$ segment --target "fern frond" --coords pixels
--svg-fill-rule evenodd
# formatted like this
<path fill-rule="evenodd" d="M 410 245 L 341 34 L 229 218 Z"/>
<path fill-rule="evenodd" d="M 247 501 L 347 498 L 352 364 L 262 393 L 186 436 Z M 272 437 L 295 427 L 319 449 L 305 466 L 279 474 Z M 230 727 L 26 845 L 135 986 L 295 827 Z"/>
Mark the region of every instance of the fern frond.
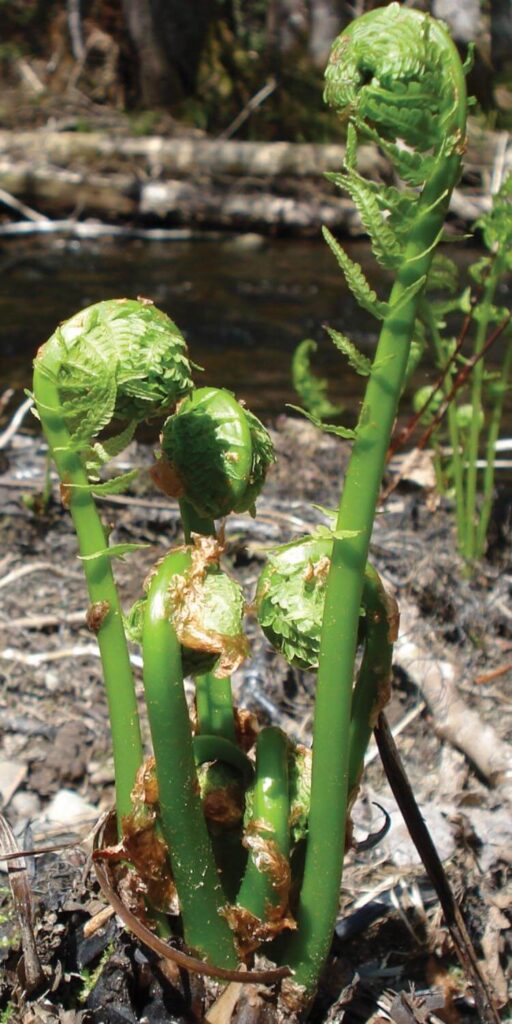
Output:
<path fill-rule="evenodd" d="M 353 123 L 349 122 L 347 129 L 346 146 L 345 159 L 344 163 L 347 171 L 356 170 L 357 162 L 357 146 L 358 142 L 356 129 Z"/>
<path fill-rule="evenodd" d="M 106 464 L 112 459 L 120 455 L 131 442 L 134 436 L 137 424 L 133 420 L 125 429 L 118 434 L 101 442 L 95 442 L 89 454 L 87 466 L 92 468 L 102 466 Z"/>
<path fill-rule="evenodd" d="M 380 207 L 371 183 L 364 180 L 357 172 L 352 170 L 344 174 L 333 174 L 327 175 L 333 182 L 348 193 L 357 207 L 363 226 L 370 237 L 374 256 L 382 266 L 393 269 L 399 264 L 402 254 L 402 248 L 389 222 L 383 218 Z"/>
<path fill-rule="evenodd" d="M 120 494 L 125 492 L 137 476 L 139 469 L 135 469 L 113 477 L 105 481 L 94 480 L 86 485 L 71 484 L 70 487 L 81 492 L 103 496 Z"/>
<path fill-rule="evenodd" d="M 326 327 L 327 333 L 336 347 L 340 351 L 345 355 L 350 365 L 356 372 L 362 376 L 368 376 L 371 371 L 371 360 L 358 350 L 354 343 L 343 334 L 329 327 Z"/>
<path fill-rule="evenodd" d="M 87 411 L 76 424 L 76 408 L 73 403 L 72 407 L 73 423 L 71 437 L 71 445 L 77 450 L 82 450 L 90 445 L 91 439 L 97 436 L 111 421 L 114 415 L 117 393 L 117 388 L 114 374 L 106 375 L 103 383 L 89 392 L 90 406 Z M 67 407 L 68 403 L 63 403 L 63 411 Z"/>
<path fill-rule="evenodd" d="M 443 290 L 452 296 L 456 291 L 458 286 L 459 276 L 459 272 L 455 263 L 451 258 L 440 252 L 436 252 L 433 257 L 427 280 L 426 291 L 439 290 Z"/>
<path fill-rule="evenodd" d="M 353 440 L 356 434 L 354 429 L 331 424 L 326 424 L 317 417 L 300 407 L 287 402 L 287 407 L 299 413 L 304 416 L 318 428 L 324 432 L 349 440 Z"/>
<path fill-rule="evenodd" d="M 77 556 L 80 560 L 85 562 L 92 561 L 100 557 L 105 557 L 110 559 L 115 558 L 123 559 L 125 555 L 135 551 L 148 548 L 150 545 L 146 543 L 120 543 L 97 551 L 90 555 L 83 556 Z"/>
<path fill-rule="evenodd" d="M 323 236 L 337 260 L 344 274 L 348 286 L 360 306 L 378 319 L 384 319 L 388 309 L 387 303 L 380 301 L 368 282 L 360 266 L 350 258 L 325 226 L 322 230 Z"/>
<path fill-rule="evenodd" d="M 296 348 L 292 358 L 292 384 L 299 397 L 308 411 L 320 420 L 324 420 L 326 417 L 338 415 L 342 411 L 341 407 L 331 403 L 327 395 L 327 379 L 317 377 L 313 372 L 311 366 L 311 356 L 317 349 L 317 343 L 311 339 L 305 339 Z"/>

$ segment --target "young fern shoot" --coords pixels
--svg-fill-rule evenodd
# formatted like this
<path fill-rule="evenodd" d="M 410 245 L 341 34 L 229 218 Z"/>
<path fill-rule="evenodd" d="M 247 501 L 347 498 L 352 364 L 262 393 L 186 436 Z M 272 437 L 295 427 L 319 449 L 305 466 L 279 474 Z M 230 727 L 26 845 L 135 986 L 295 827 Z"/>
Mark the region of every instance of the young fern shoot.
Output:
<path fill-rule="evenodd" d="M 308 840 L 296 930 L 282 955 L 294 970 L 297 984 L 313 991 L 327 955 L 336 916 L 344 850 L 353 672 L 364 578 L 371 533 L 390 436 L 408 365 L 418 304 L 442 230 L 451 192 L 458 178 L 465 144 L 466 96 L 464 72 L 455 47 L 443 25 L 428 16 L 393 3 L 356 19 L 334 43 L 326 76 L 326 99 L 349 123 L 345 172 L 335 179 L 356 201 L 378 259 L 395 270 L 396 278 L 388 302 L 379 301 L 358 266 L 351 261 L 328 231 L 323 232 L 357 300 L 383 323 L 366 390 L 338 512 L 326 589 L 321 639 L 313 740 L 313 768 Z M 387 153 L 407 187 L 404 192 L 367 183 L 357 172 L 357 145 L 359 138 L 375 140 Z"/>
<path fill-rule="evenodd" d="M 139 421 L 171 409 L 192 387 L 186 344 L 173 322 L 149 302 L 121 299 L 102 302 L 85 309 L 61 325 L 37 353 L 34 365 L 33 389 L 37 411 L 61 480 L 61 495 L 73 518 L 91 603 L 88 619 L 98 636 L 108 700 L 113 746 L 118 822 L 131 811 L 130 794 L 143 756 L 134 686 L 118 595 L 112 573 L 111 558 L 125 554 L 130 545 L 110 546 L 94 502 L 94 494 L 117 493 L 133 479 L 133 473 L 102 484 L 97 470 L 128 444 Z M 103 433 L 112 423 L 123 428 L 117 435 L 105 437 Z"/>

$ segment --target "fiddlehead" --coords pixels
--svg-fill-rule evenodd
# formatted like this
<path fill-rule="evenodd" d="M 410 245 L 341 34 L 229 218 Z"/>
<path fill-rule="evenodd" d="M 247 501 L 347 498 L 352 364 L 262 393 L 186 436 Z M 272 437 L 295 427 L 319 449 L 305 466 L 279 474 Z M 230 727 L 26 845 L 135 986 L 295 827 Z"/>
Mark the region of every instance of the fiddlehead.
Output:
<path fill-rule="evenodd" d="M 130 794 L 142 756 L 137 709 L 120 605 L 109 562 L 112 556 L 126 551 L 126 546 L 110 548 L 92 496 L 92 491 L 120 490 L 134 474 L 103 484 L 97 483 L 97 468 L 129 443 L 136 422 L 174 407 L 177 399 L 191 388 L 190 369 L 184 340 L 173 322 L 149 302 L 122 299 L 102 302 L 81 311 L 59 327 L 46 344 L 39 349 L 34 365 L 34 394 L 37 410 L 61 480 L 61 494 L 70 510 L 76 530 L 92 608 L 103 607 L 97 632 L 108 698 L 114 754 L 118 820 L 130 812 Z M 123 427 L 117 436 L 104 439 L 102 432 L 115 420 Z"/>
<path fill-rule="evenodd" d="M 267 431 L 256 417 L 241 405 L 229 391 L 207 387 L 196 390 L 180 404 L 175 414 L 165 422 L 162 434 L 162 451 L 168 465 L 165 477 L 168 493 L 188 501 L 199 516 L 213 519 L 225 516 L 232 512 L 254 512 L 255 502 L 263 484 L 268 467 L 275 459 L 272 443 Z"/>
<path fill-rule="evenodd" d="M 236 670 L 249 653 L 248 642 L 243 631 L 243 620 L 245 605 L 242 589 L 234 579 L 220 569 L 219 559 L 224 549 L 216 538 L 195 535 L 194 544 L 181 546 L 173 551 L 181 554 L 180 567 L 170 575 L 165 600 L 166 614 L 180 644 L 183 674 L 196 676 L 211 671 L 218 682 Z M 137 642 L 142 640 L 143 624 L 147 603 L 147 596 L 136 602 L 127 616 L 127 629 L 130 640 Z M 150 573 L 143 585 L 147 595 L 151 590 L 153 579 L 160 569 L 160 561 Z"/>

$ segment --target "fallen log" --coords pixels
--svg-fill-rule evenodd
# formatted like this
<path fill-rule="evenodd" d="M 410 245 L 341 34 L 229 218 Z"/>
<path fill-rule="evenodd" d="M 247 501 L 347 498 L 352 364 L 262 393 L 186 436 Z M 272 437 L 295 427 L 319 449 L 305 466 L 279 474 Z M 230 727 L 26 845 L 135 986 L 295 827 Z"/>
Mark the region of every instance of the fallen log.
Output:
<path fill-rule="evenodd" d="M 109 136 L 102 133 L 57 132 L 41 130 L 20 132 L 0 131 L 0 157 L 16 160 L 26 160 L 53 164 L 58 167 L 95 168 L 104 172 L 129 168 L 143 171 L 152 177 L 164 174 L 184 178 L 252 177 L 271 179 L 280 177 L 313 178 L 318 181 L 325 172 L 341 170 L 346 148 L 340 144 L 325 145 L 278 142 L 271 143 L 189 138 L 170 139 L 158 136 L 138 137 Z M 366 176 L 376 179 L 389 172 L 388 163 L 373 145 L 360 148 L 360 171 Z"/>
<path fill-rule="evenodd" d="M 58 131 L 42 128 L 30 131 L 0 131 L 0 158 L 51 164 L 61 168 L 92 169 L 104 173 L 126 170 L 141 171 L 151 177 L 166 175 L 175 178 L 255 177 L 265 179 L 293 177 L 298 179 L 313 178 L 320 184 L 324 172 L 341 170 L 345 153 L 344 144 L 325 144 L 278 142 L 257 142 L 191 137 L 168 138 L 160 136 L 131 137 L 94 132 Z M 485 192 L 490 190 L 492 175 L 499 160 L 503 174 L 512 168 L 512 148 L 508 144 L 508 135 L 485 130 L 470 121 L 467 149 L 464 160 L 464 175 Z M 364 176 L 376 180 L 389 177 L 389 162 L 375 146 L 368 145 L 358 148 L 359 169 Z"/>
<path fill-rule="evenodd" d="M 74 171 L 25 161 L 13 163 L 5 158 L 0 161 L 0 189 L 36 210 L 57 218 L 93 217 L 145 225 L 157 223 L 194 229 L 296 233 L 317 235 L 323 225 L 346 235 L 357 236 L 364 232 L 353 203 L 330 186 L 330 194 L 319 189 L 295 189 L 287 194 L 280 189 L 265 189 L 252 179 L 222 185 L 192 180 L 175 179 L 160 181 L 142 179 L 134 173 L 101 174 L 84 171 Z M 471 222 L 489 206 L 486 196 L 467 197 L 455 191 L 451 208 L 460 221 Z"/>

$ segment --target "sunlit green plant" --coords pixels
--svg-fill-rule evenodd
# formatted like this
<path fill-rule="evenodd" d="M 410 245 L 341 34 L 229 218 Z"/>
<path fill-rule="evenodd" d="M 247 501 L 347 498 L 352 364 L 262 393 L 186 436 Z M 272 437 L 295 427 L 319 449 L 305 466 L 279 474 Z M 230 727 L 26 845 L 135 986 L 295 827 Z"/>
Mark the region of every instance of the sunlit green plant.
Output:
<path fill-rule="evenodd" d="M 455 505 L 458 549 L 470 564 L 484 554 L 494 496 L 495 457 L 506 396 L 509 390 L 512 361 L 512 332 L 509 325 L 510 312 L 496 303 L 497 290 L 503 278 L 512 268 L 512 175 L 509 175 L 493 198 L 492 209 L 476 221 L 488 252 L 469 268 L 473 284 L 458 294 L 458 275 L 455 265 L 445 258 L 445 274 L 431 282 L 436 289 L 444 288 L 444 296 L 431 297 L 420 305 L 420 314 L 440 375 L 440 385 L 422 388 L 415 396 L 415 406 L 422 424 L 426 425 L 434 452 L 437 487 L 442 494 L 453 494 Z M 488 370 L 487 351 L 501 333 L 505 350 L 498 370 Z M 464 314 L 465 320 L 458 340 L 448 333 L 447 316 L 455 313 Z M 484 464 L 479 470 L 479 458 Z"/>
<path fill-rule="evenodd" d="M 291 664 L 318 669 L 312 755 L 271 725 L 254 736 L 233 704 L 230 675 L 248 651 L 241 625 L 243 599 L 221 568 L 222 536 L 214 521 L 233 512 L 255 512 L 255 502 L 274 456 L 268 431 L 228 391 L 193 387 L 184 341 L 174 324 L 148 303 L 120 300 L 91 307 L 61 326 L 37 355 L 34 379 L 35 400 L 75 523 L 91 598 L 89 620 L 98 633 L 105 672 L 114 741 L 120 855 L 148 874 L 147 901 L 161 912 L 170 907 L 170 887 L 176 884 L 185 942 L 207 960 L 228 969 L 259 948 L 293 973 L 288 992 L 304 1005 L 313 993 L 328 954 L 337 910 L 348 820 L 374 719 L 387 697 L 398 611 L 366 559 L 389 439 L 411 357 L 418 303 L 425 286 L 465 144 L 465 75 L 445 28 L 428 17 L 394 3 L 356 20 L 335 43 L 327 73 L 326 99 L 348 120 L 346 167 L 334 180 L 355 199 L 378 259 L 397 274 L 388 302 L 380 299 L 329 231 L 324 234 L 358 302 L 383 322 L 374 361 L 360 354 L 346 336 L 329 328 L 330 339 L 368 383 L 356 429 L 321 423 L 321 428 L 354 441 L 338 512 L 315 535 L 298 539 L 271 553 L 257 589 L 256 606 L 263 630 Z M 124 621 L 110 570 L 111 556 L 128 552 L 126 545 L 109 547 L 92 495 L 119 489 L 131 482 L 131 473 L 103 484 L 97 470 L 130 439 L 137 421 L 156 414 L 167 415 L 161 434 L 161 451 L 152 474 L 160 489 L 179 500 L 185 543 L 169 552 L 149 573 L 143 597 Z M 391 158 L 405 188 L 373 186 L 357 174 L 358 139 L 377 140 Z M 155 762 L 143 761 L 125 630 L 142 644 L 145 695 Z M 196 677 L 195 717 L 191 723 L 182 680 L 186 670 Z M 358 644 L 363 652 L 354 686 L 354 666 Z"/>

